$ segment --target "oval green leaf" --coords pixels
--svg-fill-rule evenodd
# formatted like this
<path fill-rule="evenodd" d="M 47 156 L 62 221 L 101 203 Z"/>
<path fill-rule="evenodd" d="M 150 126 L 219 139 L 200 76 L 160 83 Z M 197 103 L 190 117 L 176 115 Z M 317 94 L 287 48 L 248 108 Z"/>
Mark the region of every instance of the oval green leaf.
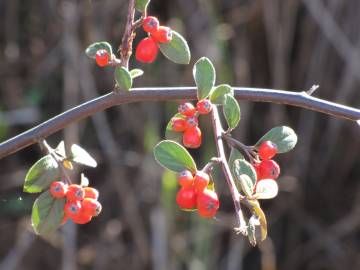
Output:
<path fill-rule="evenodd" d="M 197 96 L 199 100 L 203 99 L 208 97 L 211 91 L 214 86 L 216 77 L 215 69 L 213 65 L 209 59 L 205 57 L 201 57 L 195 64 L 193 68 L 193 75 L 197 88 Z"/>
<path fill-rule="evenodd" d="M 140 12 L 144 12 L 145 11 L 147 7 L 150 2 L 150 0 L 137 0 L 135 1 L 135 5 L 136 9 Z"/>
<path fill-rule="evenodd" d="M 233 147 L 231 147 L 231 151 L 229 157 L 228 163 L 231 169 L 233 165 L 233 164 L 236 159 L 240 159 L 245 160 L 245 158 L 241 152 L 237 149 Z"/>
<path fill-rule="evenodd" d="M 116 67 L 115 70 L 114 75 L 117 86 L 121 88 L 122 89 L 129 90 L 132 86 L 133 81 L 130 72 L 124 67 Z"/>
<path fill-rule="evenodd" d="M 190 170 L 191 172 L 195 173 L 197 169 L 195 162 L 189 153 L 184 147 L 177 143 L 173 141 L 168 140 L 164 140 L 157 144 L 154 148 L 154 154 L 155 158 L 159 164 L 168 169 L 176 172 L 180 172 L 186 169 Z"/>
<path fill-rule="evenodd" d="M 249 162 L 244 159 L 238 159 L 236 160 L 235 160 L 232 166 L 232 170 L 233 174 L 234 175 L 236 180 L 239 181 L 241 180 L 241 175 L 243 175 L 244 174 L 249 176 L 252 182 L 253 188 L 256 183 L 257 177 L 256 172 L 254 168 Z"/>
<path fill-rule="evenodd" d="M 85 52 L 89 58 L 95 58 L 97 50 L 103 49 L 107 50 L 107 51 L 110 57 L 112 54 L 112 49 L 111 45 L 107 42 L 103 41 L 104 42 L 100 42 L 94 43 L 89 46 L 88 47 Z"/>
<path fill-rule="evenodd" d="M 95 159 L 84 149 L 78 145 L 74 144 L 71 147 L 71 155 L 69 158 L 70 160 L 79 164 L 85 165 L 91 167 L 96 167 L 97 165 L 97 163 Z"/>
<path fill-rule="evenodd" d="M 250 197 L 253 193 L 254 185 L 251 178 L 247 175 L 245 174 L 243 174 L 239 176 L 239 181 L 241 189 L 244 193 L 245 195 Z"/>
<path fill-rule="evenodd" d="M 24 184 L 23 189 L 24 192 L 33 193 L 41 192 L 43 190 L 49 187 L 52 182 L 60 179 L 61 174 L 60 169 L 58 164 L 51 155 L 46 155 L 35 163 L 29 170 L 26 175 Z"/>
<path fill-rule="evenodd" d="M 37 198 L 34 203 L 32 210 L 32 217 L 31 215 L 32 222 L 32 226 L 35 232 L 42 235 L 47 235 L 57 229 L 60 225 L 64 217 L 64 213 L 63 209 L 65 204 L 65 198 L 61 199 L 56 199 L 52 197 L 49 191 L 46 191 Z"/>
<path fill-rule="evenodd" d="M 231 95 L 230 94 L 226 94 L 224 95 L 223 106 L 223 111 L 225 118 L 230 130 L 235 129 L 238 124 L 240 120 L 241 116 L 240 107 L 238 103 L 235 98 Z"/>
<path fill-rule="evenodd" d="M 183 133 L 181 132 L 177 132 L 173 131 L 172 126 L 172 118 L 177 117 L 185 119 L 185 118 L 186 117 L 179 113 L 177 113 L 170 119 L 166 127 L 165 133 L 165 137 L 167 140 L 171 140 L 179 143 L 183 143 L 182 142 Z"/>
<path fill-rule="evenodd" d="M 287 152 L 291 150 L 295 147 L 296 144 L 298 139 L 296 134 L 292 128 L 285 126 L 281 126 L 273 128 L 269 131 L 262 137 L 259 140 L 256 144 L 256 148 L 257 147 L 264 141 L 268 140 L 272 142 L 277 146 L 278 152 L 279 153 L 283 153 Z"/>
<path fill-rule="evenodd" d="M 131 78 L 133 79 L 143 75 L 144 74 L 143 70 L 139 69 L 135 68 L 137 69 L 132 69 L 130 72 Z"/>
<path fill-rule="evenodd" d="M 160 51 L 161 51 L 163 55 L 173 62 L 177 63 L 178 64 L 189 64 L 191 57 L 191 55 L 189 47 L 186 40 L 178 33 L 176 31 L 172 30 L 172 38 L 171 42 L 167 43 L 163 43 L 159 44 Z"/>
<path fill-rule="evenodd" d="M 256 191 L 255 191 L 257 199 L 271 199 L 277 196 L 278 192 L 278 185 L 276 181 L 272 179 L 263 179 L 257 183 L 256 186 Z"/>
<path fill-rule="evenodd" d="M 210 101 L 214 104 L 223 104 L 224 100 L 224 96 L 227 94 L 234 96 L 234 92 L 232 87 L 230 85 L 226 84 L 222 84 L 212 89 L 210 96 Z"/>

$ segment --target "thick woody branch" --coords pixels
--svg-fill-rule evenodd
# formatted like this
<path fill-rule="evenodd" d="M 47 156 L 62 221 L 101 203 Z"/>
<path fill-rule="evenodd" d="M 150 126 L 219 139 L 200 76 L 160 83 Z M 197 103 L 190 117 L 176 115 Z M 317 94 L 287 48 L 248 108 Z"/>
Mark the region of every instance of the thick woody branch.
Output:
<path fill-rule="evenodd" d="M 150 87 L 148 88 L 135 88 L 128 92 L 124 91 L 117 93 L 110 93 L 99 97 L 89 101 L 62 113 L 42 123 L 35 127 L 0 144 L 0 159 L 38 142 L 43 139 L 73 123 L 75 123 L 96 113 L 117 105 L 128 103 L 144 101 L 162 101 L 187 100 L 192 100 L 196 99 L 196 87 L 170 87 L 164 88 Z M 320 112 L 340 118 L 355 121 L 360 120 L 360 110 L 310 96 L 304 92 L 293 92 L 268 89 L 243 88 L 235 87 L 235 97 L 239 100 L 244 100 L 258 102 L 269 102 L 300 107 Z"/>

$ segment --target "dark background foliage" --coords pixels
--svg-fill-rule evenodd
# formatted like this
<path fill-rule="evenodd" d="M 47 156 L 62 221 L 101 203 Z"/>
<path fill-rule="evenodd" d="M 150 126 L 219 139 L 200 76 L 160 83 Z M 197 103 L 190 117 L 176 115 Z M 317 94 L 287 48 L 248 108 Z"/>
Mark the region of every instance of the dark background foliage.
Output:
<path fill-rule="evenodd" d="M 67 225 L 57 233 L 46 239 L 33 236 L 30 225 L 31 204 L 36 196 L 22 193 L 22 184 L 26 171 L 41 155 L 39 147 L 34 145 L 0 161 L 0 269 L 124 269 L 249 269 L 360 269 L 359 245 L 360 205 L 360 185 L 359 127 L 353 123 L 297 108 L 270 104 L 241 102 L 242 121 L 234 136 L 248 144 L 253 144 L 262 134 L 275 125 L 290 125 L 299 134 L 299 142 L 295 150 L 278 158 L 283 170 L 279 182 L 281 192 L 275 200 L 262 202 L 269 221 L 269 238 L 254 249 L 246 239 L 235 234 L 231 229 L 235 222 L 232 203 L 223 176 L 216 176 L 216 186 L 221 198 L 221 208 L 216 220 L 202 220 L 195 213 L 180 212 L 173 201 L 177 189 L 174 175 L 155 164 L 151 148 L 163 137 L 165 124 L 176 110 L 176 103 L 139 103 L 120 106 L 98 114 L 48 138 L 53 147 L 63 138 L 69 143 L 80 143 L 100 162 L 97 169 L 84 169 L 92 184 L 100 190 L 103 213 L 88 225 L 81 226 Z M 195 60 L 202 56 L 210 57 L 216 66 L 218 83 L 228 83 L 238 86 L 264 87 L 300 91 L 309 89 L 313 84 L 321 84 L 316 96 L 358 107 L 360 102 L 359 86 L 360 2 L 356 0 L 339 1 L 335 0 L 223 0 L 171 1 L 153 0 L 149 14 L 159 16 L 161 22 L 174 28 L 187 38 L 192 52 L 192 63 L 188 66 L 175 65 L 160 55 L 154 64 L 146 66 L 131 60 L 131 66 L 143 68 L 146 74 L 135 82 L 136 86 L 166 86 L 193 85 L 191 69 Z M 94 41 L 107 40 L 115 47 L 120 43 L 126 17 L 127 1 L 113 0 L 72 1 L 68 0 L 0 0 L 0 141 L 13 136 L 75 105 L 110 91 L 114 85 L 111 68 L 100 69 L 83 53 L 86 46 Z M 192 152 L 201 168 L 214 153 L 213 138 L 208 120 L 202 120 L 202 124 L 206 141 L 201 149 Z M 145 35 L 139 30 L 135 44 Z"/>

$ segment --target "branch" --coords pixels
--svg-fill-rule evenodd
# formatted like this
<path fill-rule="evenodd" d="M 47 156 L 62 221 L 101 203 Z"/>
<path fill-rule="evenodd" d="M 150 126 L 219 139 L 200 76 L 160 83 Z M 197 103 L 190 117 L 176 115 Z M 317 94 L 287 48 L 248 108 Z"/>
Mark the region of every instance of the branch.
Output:
<path fill-rule="evenodd" d="M 221 125 L 217 108 L 216 106 L 213 106 L 212 113 L 211 112 L 213 126 L 214 130 L 215 143 L 220 161 L 224 175 L 232 197 L 234 203 L 236 215 L 238 220 L 238 227 L 235 229 L 245 235 L 247 231 L 246 225 L 247 227 L 246 222 L 243 215 L 240 203 L 240 195 L 237 189 L 229 167 L 225 153 L 222 137 L 224 131 Z"/>
<path fill-rule="evenodd" d="M 132 53 L 132 43 L 135 36 L 133 25 L 134 21 L 135 11 L 135 0 L 130 0 L 129 2 L 127 20 L 121 46 L 119 48 L 121 60 L 121 65 L 126 68 L 128 68 L 129 60 Z"/>
<path fill-rule="evenodd" d="M 158 101 L 191 100 L 196 99 L 196 87 L 170 87 L 164 88 L 150 87 L 148 88 L 135 88 L 128 92 L 122 91 L 118 93 L 110 93 L 99 97 L 89 101 L 62 113 L 42 123 L 37 126 L 14 137 L 0 144 L 0 159 L 38 142 L 52 134 L 62 129 L 70 124 L 75 123 L 96 113 L 117 105 L 128 103 L 144 101 Z M 360 110 L 331 102 L 310 96 L 304 92 L 295 92 L 267 89 L 245 88 L 234 88 L 235 92 L 235 97 L 239 100 L 243 100 L 259 102 L 270 102 L 295 106 L 320 112 L 340 118 L 355 121 L 360 120 Z"/>

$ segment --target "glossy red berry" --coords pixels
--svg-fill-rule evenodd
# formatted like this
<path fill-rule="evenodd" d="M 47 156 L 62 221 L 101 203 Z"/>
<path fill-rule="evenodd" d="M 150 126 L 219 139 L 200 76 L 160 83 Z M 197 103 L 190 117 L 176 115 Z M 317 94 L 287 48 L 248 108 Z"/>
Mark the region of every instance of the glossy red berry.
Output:
<path fill-rule="evenodd" d="M 178 192 L 176 198 L 176 202 L 181 209 L 192 209 L 196 208 L 196 204 L 197 200 L 196 199 L 197 197 L 195 189 L 192 187 L 188 188 L 182 187 Z"/>
<path fill-rule="evenodd" d="M 79 213 L 79 214 L 73 217 L 72 218 L 73 222 L 77 224 L 85 224 L 91 221 L 92 217 L 91 215 L 88 215 L 82 212 Z"/>
<path fill-rule="evenodd" d="M 196 116 L 189 116 L 191 117 L 187 117 L 186 120 L 186 129 L 187 129 L 198 126 L 199 122 L 198 121 L 198 117 Z"/>
<path fill-rule="evenodd" d="M 210 112 L 211 112 L 212 108 L 212 104 L 210 100 L 208 99 L 203 99 L 199 101 L 198 101 L 196 106 L 199 113 L 200 114 L 206 115 L 207 114 Z"/>
<path fill-rule="evenodd" d="M 55 198 L 62 198 L 66 196 L 67 190 L 67 185 L 60 181 L 55 181 L 51 183 L 50 187 L 50 191 L 51 195 Z"/>
<path fill-rule="evenodd" d="M 99 215 L 102 209 L 102 205 L 95 199 L 90 198 L 86 198 L 81 202 L 82 212 L 82 213 L 86 215 L 95 216 Z"/>
<path fill-rule="evenodd" d="M 266 160 L 270 159 L 276 155 L 278 150 L 277 151 L 277 147 L 273 142 L 269 141 L 265 141 L 261 143 L 258 149 L 258 153 L 260 157 L 262 160 Z"/>
<path fill-rule="evenodd" d="M 185 170 L 181 172 L 180 172 L 177 177 L 179 182 L 180 186 L 184 187 L 188 187 L 188 188 L 193 186 L 194 184 L 194 178 L 192 174 L 189 170 Z"/>
<path fill-rule="evenodd" d="M 79 201 L 84 199 L 85 193 L 83 189 L 80 185 L 72 184 L 68 187 L 67 195 L 66 193 L 67 200 L 71 202 L 75 201 Z"/>
<path fill-rule="evenodd" d="M 145 32 L 152 33 L 158 30 L 159 26 L 159 22 L 157 18 L 152 16 L 147 16 L 143 21 L 143 28 Z"/>
<path fill-rule="evenodd" d="M 183 115 L 188 117 L 193 116 L 195 115 L 196 111 L 196 109 L 193 104 L 192 104 L 188 102 L 184 103 L 183 103 L 178 106 L 178 112 Z"/>
<path fill-rule="evenodd" d="M 257 180 L 258 180 L 262 179 L 261 174 L 260 167 L 260 163 L 255 163 L 253 164 L 252 164 L 254 169 L 255 169 L 257 176 Z"/>
<path fill-rule="evenodd" d="M 110 57 L 108 51 L 104 49 L 101 49 L 96 52 L 95 59 L 98 66 L 103 67 L 108 66 Z"/>
<path fill-rule="evenodd" d="M 172 32 L 170 28 L 165 26 L 160 26 L 157 30 L 152 33 L 152 36 L 157 42 L 162 43 L 169 43 L 172 39 Z"/>
<path fill-rule="evenodd" d="M 156 59 L 158 52 L 158 46 L 156 41 L 151 37 L 148 37 L 141 40 L 136 49 L 136 59 L 141 62 L 146 63 L 151 63 Z"/>
<path fill-rule="evenodd" d="M 172 120 L 172 130 L 176 132 L 181 132 L 185 131 L 186 127 L 186 120 L 182 118 L 178 117 L 173 117 Z"/>
<path fill-rule="evenodd" d="M 260 176 L 259 180 L 264 179 L 277 179 L 280 173 L 280 166 L 273 160 L 264 160 L 259 164 L 259 168 Z"/>
<path fill-rule="evenodd" d="M 81 210 L 81 205 L 79 201 L 74 201 L 70 202 L 67 202 L 64 207 L 64 212 L 67 217 L 72 218 L 80 214 Z"/>
<path fill-rule="evenodd" d="M 90 187 L 85 187 L 83 188 L 84 194 L 84 198 L 91 198 L 97 200 L 99 196 L 99 193 L 97 189 Z"/>
<path fill-rule="evenodd" d="M 201 192 L 205 190 L 208 185 L 210 181 L 210 178 L 208 174 L 202 171 L 197 171 L 194 177 L 194 183 L 195 189 L 197 192 Z"/>
<path fill-rule="evenodd" d="M 216 192 L 213 191 L 208 189 L 205 189 L 204 191 L 197 194 L 197 206 L 199 215 L 206 218 L 210 218 L 214 216 L 215 216 L 220 204 Z"/>
<path fill-rule="evenodd" d="M 202 134 L 200 128 L 196 126 L 188 129 L 183 133 L 183 145 L 188 148 L 196 148 L 200 147 L 202 140 Z"/>

